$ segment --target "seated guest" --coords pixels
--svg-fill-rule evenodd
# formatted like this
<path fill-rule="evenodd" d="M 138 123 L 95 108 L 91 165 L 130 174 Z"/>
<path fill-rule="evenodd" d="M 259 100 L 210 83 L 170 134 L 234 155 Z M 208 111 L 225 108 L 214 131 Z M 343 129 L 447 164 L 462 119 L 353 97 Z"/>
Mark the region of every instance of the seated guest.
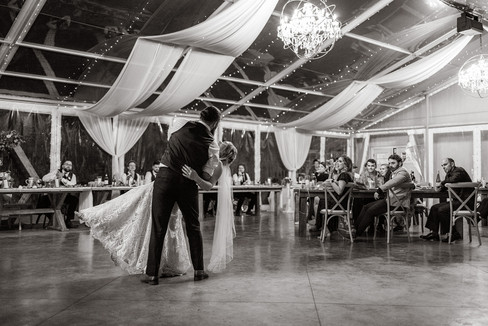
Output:
<path fill-rule="evenodd" d="M 353 181 L 352 169 L 353 165 L 352 161 L 349 157 L 345 155 L 341 155 L 336 162 L 336 168 L 339 173 L 336 179 L 329 178 L 324 182 L 324 186 L 336 193 L 336 197 L 340 198 L 344 191 L 347 183 L 352 183 Z M 330 232 L 336 231 L 338 228 L 338 219 L 339 218 L 335 217 L 330 220 L 327 226 Z M 316 219 L 316 226 L 308 231 L 312 232 L 318 232 L 322 229 L 323 225 L 323 220 L 322 216 Z M 320 199 L 318 208 L 318 212 L 325 208 L 325 199 Z M 332 207 L 335 203 L 334 199 L 330 198 L 327 198 L 329 207 Z M 347 198 L 342 204 L 343 206 L 347 205 Z"/>
<path fill-rule="evenodd" d="M 439 232 L 439 225 L 441 229 L 441 234 L 448 234 L 451 222 L 450 211 L 450 202 L 444 202 L 433 205 L 430 210 L 425 227 L 432 231 L 427 235 L 422 235 L 421 238 L 425 240 L 434 241 L 440 241 Z M 441 182 L 440 187 L 436 187 L 436 191 L 447 191 L 446 183 L 471 182 L 471 179 L 467 172 L 461 167 L 456 167 L 453 158 L 445 158 L 441 160 L 441 165 L 446 174 L 445 179 Z M 462 238 L 461 234 L 456 229 L 454 224 L 452 230 L 451 241 L 453 242 Z M 469 188 L 460 192 L 460 198 L 464 200 L 468 197 L 471 192 Z M 457 209 L 461 203 L 457 200 L 453 200 L 453 209 Z M 443 243 L 448 241 L 448 237 L 443 239 Z"/>
<path fill-rule="evenodd" d="M 136 165 L 135 161 L 131 160 L 128 164 L 127 173 L 124 173 L 122 179 L 123 184 L 129 186 L 138 186 L 141 180 L 140 174 L 136 173 Z"/>
<path fill-rule="evenodd" d="M 370 188 L 375 188 L 380 185 L 380 173 L 376 170 L 377 164 L 374 159 L 368 159 L 364 165 L 365 169 L 360 175 L 356 183 L 361 187 Z M 353 219 L 357 219 L 360 213 L 363 206 L 374 201 L 374 199 L 364 198 L 354 198 L 353 211 Z M 370 232 L 374 232 L 374 222 L 370 227 Z M 378 225 L 379 231 L 382 231 L 381 227 L 382 226 Z"/>
<path fill-rule="evenodd" d="M 368 188 L 376 188 L 379 184 L 378 180 L 379 180 L 380 175 L 378 171 L 376 170 L 377 164 L 375 160 L 373 159 L 368 159 L 365 165 L 364 164 L 365 169 L 360 175 L 358 182 L 358 184 L 361 184 Z"/>
<path fill-rule="evenodd" d="M 386 182 L 378 188 L 374 195 L 375 201 L 363 206 L 359 215 L 354 222 L 353 237 L 360 236 L 372 222 L 375 216 L 378 216 L 387 212 L 387 205 L 386 198 L 379 199 L 384 196 L 384 192 L 387 192 L 390 188 L 395 194 L 400 202 L 397 202 L 395 198 L 390 198 L 393 206 L 409 206 L 410 202 L 406 197 L 409 191 L 408 187 L 401 187 L 406 183 L 411 183 L 410 175 L 406 169 L 402 165 L 402 158 L 396 154 L 392 154 L 388 159 L 391 172 L 391 179 Z M 345 229 L 339 229 L 339 232 L 345 237 L 349 237 L 349 230 Z"/>
<path fill-rule="evenodd" d="M 254 208 L 256 200 L 256 194 L 251 192 L 241 193 L 243 192 L 236 192 L 233 197 L 238 200 L 236 208 L 235 215 L 240 215 L 242 206 L 245 200 L 247 199 L 249 203 L 247 208 L 247 212 L 250 212 Z M 233 181 L 234 185 L 248 185 L 252 184 L 251 179 L 248 173 L 246 172 L 244 164 L 239 164 L 237 173 L 233 174 Z"/>
<path fill-rule="evenodd" d="M 380 165 L 379 172 L 378 181 L 378 185 L 382 185 L 383 184 L 391 178 L 391 172 L 388 166 L 389 165 L 385 163 Z"/>
<path fill-rule="evenodd" d="M 155 180 L 156 176 L 159 171 L 161 163 L 159 160 L 158 161 L 154 161 L 152 167 L 151 171 L 148 171 L 145 176 L 144 181 L 145 184 L 148 184 Z"/>
<path fill-rule="evenodd" d="M 313 165 L 311 169 L 310 170 L 310 174 L 309 172 L 311 179 L 314 176 L 316 176 L 316 174 L 319 168 L 320 161 L 318 159 L 314 159 L 313 161 Z"/>
<path fill-rule="evenodd" d="M 314 175 L 315 175 L 317 183 L 322 183 L 328 179 L 328 174 L 326 171 L 326 165 L 324 162 L 320 162 L 316 171 Z M 317 196 L 313 198 L 313 199 L 309 197 L 309 199 L 308 220 L 312 220 L 316 214 L 315 206 L 319 204 L 320 199 L 321 198 Z"/>
<path fill-rule="evenodd" d="M 76 175 L 72 171 L 72 162 L 67 160 L 62 165 L 61 169 L 57 169 L 43 176 L 42 181 L 46 183 L 50 183 L 57 179 L 60 180 L 60 184 L 68 187 L 71 186 L 75 186 L 77 183 Z M 67 207 L 67 211 L 66 215 L 65 220 L 66 227 L 70 228 L 74 227 L 71 222 L 74 217 L 74 213 L 77 208 L 78 204 L 78 197 L 71 194 L 68 194 L 65 199 L 64 203 Z M 39 200 L 39 207 L 49 206 L 49 200 L 44 198 Z M 52 214 L 47 215 L 47 217 L 52 218 Z"/>

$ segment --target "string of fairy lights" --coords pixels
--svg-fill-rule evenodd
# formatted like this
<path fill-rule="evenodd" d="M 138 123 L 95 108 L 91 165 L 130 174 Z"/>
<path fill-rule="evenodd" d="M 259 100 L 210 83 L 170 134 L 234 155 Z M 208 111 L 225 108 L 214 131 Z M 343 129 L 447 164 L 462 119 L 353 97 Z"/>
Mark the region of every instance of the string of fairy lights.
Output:
<path fill-rule="evenodd" d="M 70 87 L 66 83 L 63 87 L 66 95 L 62 98 L 62 102 L 64 102 L 71 98 L 73 98 L 77 92 L 80 86 L 83 86 L 83 83 L 88 77 L 91 73 L 93 69 L 99 63 L 99 59 L 95 58 L 96 59 L 87 58 L 85 63 L 79 67 L 78 67 L 77 71 L 73 72 L 71 79 L 77 79 L 78 83 L 71 90 L 67 91 L 67 87 Z M 144 4 L 140 10 L 134 15 L 133 15 L 128 24 L 122 21 L 119 26 L 121 30 L 132 31 L 136 23 L 139 23 L 140 19 L 143 15 L 146 10 L 147 6 L 151 3 L 151 0 L 147 0 Z M 112 39 L 115 41 L 111 44 L 107 39 L 104 43 L 99 54 L 102 58 L 105 56 L 117 46 L 123 38 L 122 36 L 118 36 Z M 87 101 L 83 99 L 83 103 L 87 103 Z M 84 72 L 80 75 L 81 70 Z"/>

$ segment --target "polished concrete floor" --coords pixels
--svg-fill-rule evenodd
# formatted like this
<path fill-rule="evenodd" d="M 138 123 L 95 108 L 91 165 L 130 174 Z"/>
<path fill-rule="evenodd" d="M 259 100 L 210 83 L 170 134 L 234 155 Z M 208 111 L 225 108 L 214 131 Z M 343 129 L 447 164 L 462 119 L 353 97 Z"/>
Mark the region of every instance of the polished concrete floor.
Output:
<path fill-rule="evenodd" d="M 162 280 L 157 287 L 139 283 L 139 277 L 127 275 L 113 264 L 99 242 L 92 240 L 87 229 L 83 227 L 65 232 L 37 229 L 18 231 L 0 231 L 0 325 L 297 325 L 488 325 L 488 237 L 483 237 L 483 245 L 469 244 L 466 240 L 452 245 L 420 241 L 418 231 L 410 244 L 405 235 L 396 235 L 392 244 L 387 245 L 384 238 L 364 238 L 359 242 L 352 244 L 335 235 L 322 244 L 316 237 L 301 238 L 297 236 L 297 228 L 291 215 L 262 212 L 261 216 L 236 217 L 235 259 L 224 273 L 210 275 L 210 279 L 200 282 L 193 282 L 191 273 L 181 277 Z M 210 218 L 203 222 L 205 257 L 208 263 L 215 219 Z"/>

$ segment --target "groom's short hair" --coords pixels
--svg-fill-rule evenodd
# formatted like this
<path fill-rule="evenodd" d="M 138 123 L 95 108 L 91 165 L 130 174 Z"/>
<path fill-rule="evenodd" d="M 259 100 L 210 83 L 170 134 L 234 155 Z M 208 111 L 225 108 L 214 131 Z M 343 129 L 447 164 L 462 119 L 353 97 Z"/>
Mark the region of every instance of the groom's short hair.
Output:
<path fill-rule="evenodd" d="M 220 121 L 221 117 L 221 115 L 220 111 L 216 108 L 212 106 L 208 106 L 200 112 L 200 119 L 205 122 L 211 123 L 215 122 Z"/>

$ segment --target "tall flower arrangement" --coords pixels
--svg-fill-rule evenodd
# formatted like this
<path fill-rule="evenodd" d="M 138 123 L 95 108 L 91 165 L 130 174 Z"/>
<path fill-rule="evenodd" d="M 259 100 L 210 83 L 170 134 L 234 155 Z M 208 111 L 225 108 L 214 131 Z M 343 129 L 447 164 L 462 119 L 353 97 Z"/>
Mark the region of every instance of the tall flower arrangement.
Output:
<path fill-rule="evenodd" d="M 4 131 L 0 132 L 0 152 L 4 151 L 8 151 L 12 149 L 18 145 L 24 142 L 25 142 L 22 135 L 20 135 L 17 131 L 13 130 L 9 131 Z"/>

